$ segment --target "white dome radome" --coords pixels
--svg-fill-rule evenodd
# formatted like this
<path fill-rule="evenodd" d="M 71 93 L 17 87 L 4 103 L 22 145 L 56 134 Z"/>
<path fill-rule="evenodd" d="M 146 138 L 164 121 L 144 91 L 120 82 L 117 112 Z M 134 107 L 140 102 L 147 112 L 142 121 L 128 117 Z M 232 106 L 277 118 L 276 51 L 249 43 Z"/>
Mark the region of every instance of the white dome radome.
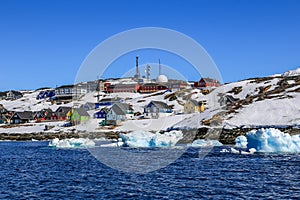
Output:
<path fill-rule="evenodd" d="M 159 75 L 157 78 L 157 82 L 162 83 L 167 83 L 168 81 L 168 80 L 167 76 L 163 75 Z"/>

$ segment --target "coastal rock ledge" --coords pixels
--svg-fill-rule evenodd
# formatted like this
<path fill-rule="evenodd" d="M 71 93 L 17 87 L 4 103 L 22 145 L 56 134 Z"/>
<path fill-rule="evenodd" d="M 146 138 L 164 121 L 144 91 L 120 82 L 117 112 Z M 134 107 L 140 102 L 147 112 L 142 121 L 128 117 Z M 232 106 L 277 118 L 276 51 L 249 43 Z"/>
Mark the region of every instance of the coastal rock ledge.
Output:
<path fill-rule="evenodd" d="M 243 127 L 231 129 L 219 128 L 214 128 L 204 127 L 199 129 L 189 130 L 182 130 L 183 134 L 183 138 L 178 143 L 183 144 L 191 143 L 195 140 L 200 139 L 211 139 L 220 141 L 223 144 L 230 145 L 235 144 L 235 139 L 239 136 L 244 135 L 248 132 L 254 129 L 265 128 L 275 128 L 273 127 L 259 127 L 245 128 Z M 74 131 L 72 132 L 52 132 L 54 133 L 49 132 L 29 133 L 0 133 L 0 140 L 22 141 L 39 140 L 43 141 L 44 140 L 51 140 L 55 138 L 61 139 L 74 138 L 86 138 L 93 139 L 97 138 L 116 139 L 119 137 L 119 132 L 113 132 L 115 131 L 107 132 L 80 132 Z M 300 134 L 300 127 L 274 127 L 283 132 L 288 133 L 291 135 L 295 135 Z"/>

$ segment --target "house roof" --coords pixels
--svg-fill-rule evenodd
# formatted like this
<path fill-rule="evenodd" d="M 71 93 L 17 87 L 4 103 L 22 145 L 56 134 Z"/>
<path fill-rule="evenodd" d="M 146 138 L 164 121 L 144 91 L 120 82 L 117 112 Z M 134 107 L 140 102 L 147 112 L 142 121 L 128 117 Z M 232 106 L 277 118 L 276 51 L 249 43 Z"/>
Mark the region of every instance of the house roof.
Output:
<path fill-rule="evenodd" d="M 200 80 L 205 80 L 203 81 L 207 82 L 214 83 L 212 82 L 220 83 L 218 80 L 210 78 L 203 78 Z"/>
<path fill-rule="evenodd" d="M 85 103 L 85 105 L 89 105 L 88 106 L 93 108 L 94 106 L 95 108 L 95 103 L 90 102 L 86 102 L 88 103 Z"/>
<path fill-rule="evenodd" d="M 120 115 L 126 115 L 126 114 L 121 108 L 117 106 L 113 106 L 111 109 L 113 110 L 115 114 Z"/>
<path fill-rule="evenodd" d="M 118 115 L 125 115 L 127 111 L 133 111 L 132 107 L 128 104 L 124 103 L 115 103 L 112 107 L 111 109 Z"/>
<path fill-rule="evenodd" d="M 73 85 L 62 85 L 64 86 L 60 86 L 55 89 L 68 88 L 73 88 L 75 86 Z"/>
<path fill-rule="evenodd" d="M 43 117 L 51 117 L 51 116 L 53 112 L 50 108 L 46 109 L 42 109 L 41 111 L 39 111 L 36 113 L 35 114 L 36 116 L 39 112 Z"/>
<path fill-rule="evenodd" d="M 224 98 L 226 98 L 228 101 L 233 102 L 237 101 L 239 99 L 232 97 L 234 96 L 229 95 L 225 95 Z"/>
<path fill-rule="evenodd" d="M 81 107 L 79 108 L 74 108 L 74 112 L 76 112 L 81 116 L 89 116 L 89 115 L 85 109 Z"/>
<path fill-rule="evenodd" d="M 104 98 L 99 101 L 100 102 L 116 102 L 121 100 L 121 98 L 117 97 L 115 98 Z"/>
<path fill-rule="evenodd" d="M 18 115 L 20 119 L 30 119 L 28 120 L 33 119 L 34 113 L 30 111 L 25 111 L 21 112 L 16 112 L 14 113 Z"/>
<path fill-rule="evenodd" d="M 6 92 L 0 92 L 0 97 L 6 97 Z"/>
<path fill-rule="evenodd" d="M 57 109 L 55 112 L 57 112 L 61 109 L 62 109 L 62 113 L 67 114 L 72 108 L 71 107 L 61 106 L 58 108 Z"/>
<path fill-rule="evenodd" d="M 13 95 L 17 95 L 22 96 L 22 93 L 18 91 L 12 90 L 11 91 L 7 91 L 6 94 L 8 93 L 12 93 Z"/>
<path fill-rule="evenodd" d="M 95 109 L 95 103 L 88 102 L 80 106 L 83 108 L 87 108 L 88 107 L 92 109 Z"/>
<path fill-rule="evenodd" d="M 153 105 L 159 108 L 166 109 L 170 109 L 170 108 L 166 103 L 159 101 L 151 101 L 148 105 L 151 103 L 153 103 Z"/>
<path fill-rule="evenodd" d="M 96 114 L 101 112 L 108 113 L 109 109 L 110 108 L 104 107 L 106 108 L 101 108 L 103 109 L 99 110 L 96 112 L 94 113 Z"/>
<path fill-rule="evenodd" d="M 103 111 L 102 110 L 106 113 L 108 113 L 109 109 L 110 108 L 104 107 L 106 108 L 103 108 L 99 111 Z"/>
<path fill-rule="evenodd" d="M 190 102 L 195 106 L 200 106 L 202 102 L 194 100 L 195 99 L 189 99 Z"/>

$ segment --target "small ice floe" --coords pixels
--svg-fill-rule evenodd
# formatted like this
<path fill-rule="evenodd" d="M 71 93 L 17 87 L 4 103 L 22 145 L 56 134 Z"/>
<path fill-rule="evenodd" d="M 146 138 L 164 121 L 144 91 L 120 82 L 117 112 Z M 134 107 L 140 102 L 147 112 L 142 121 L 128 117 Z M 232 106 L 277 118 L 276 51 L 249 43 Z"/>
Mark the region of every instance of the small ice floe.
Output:
<path fill-rule="evenodd" d="M 238 150 L 233 148 L 231 148 L 230 151 L 231 153 L 236 154 L 248 155 L 253 154 L 256 152 L 256 149 L 254 148 L 249 149 L 249 151 Z M 227 152 L 229 152 L 228 149 Z"/>
<path fill-rule="evenodd" d="M 202 139 L 198 139 L 194 141 L 193 142 L 192 144 L 188 144 L 188 146 L 193 147 L 208 147 L 219 146 L 223 146 L 223 144 L 217 140 L 208 140 Z"/>
<path fill-rule="evenodd" d="M 230 152 L 236 154 L 240 154 L 240 151 L 233 148 L 232 149 L 231 147 Z"/>
<path fill-rule="evenodd" d="M 107 141 L 107 139 L 103 137 L 99 138 L 95 138 L 94 141 Z"/>
<path fill-rule="evenodd" d="M 94 141 L 87 138 L 75 138 L 65 139 L 59 140 L 57 137 L 49 142 L 49 146 L 53 147 L 62 148 L 90 148 L 95 146 L 95 142 Z"/>
<path fill-rule="evenodd" d="M 104 144 L 100 144 L 99 147 L 122 147 L 123 145 L 122 139 L 120 138 L 117 139 L 119 140 L 112 139 L 114 140 L 109 140 L 109 142 Z"/>
<path fill-rule="evenodd" d="M 222 153 L 226 153 L 230 152 L 230 151 L 226 149 L 223 149 L 219 152 Z"/>

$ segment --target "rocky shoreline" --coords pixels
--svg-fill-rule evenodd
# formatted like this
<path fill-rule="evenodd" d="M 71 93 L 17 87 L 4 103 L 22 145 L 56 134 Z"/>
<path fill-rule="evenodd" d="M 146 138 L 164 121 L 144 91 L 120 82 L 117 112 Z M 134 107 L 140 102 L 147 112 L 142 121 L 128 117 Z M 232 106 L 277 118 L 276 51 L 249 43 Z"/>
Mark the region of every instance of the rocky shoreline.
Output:
<path fill-rule="evenodd" d="M 236 144 L 235 143 L 235 139 L 239 136 L 244 135 L 248 132 L 254 129 L 265 128 L 274 128 L 278 129 L 283 132 L 291 135 L 295 135 L 300 134 L 300 130 L 299 128 L 291 127 L 265 127 L 245 128 L 242 127 L 238 128 L 231 129 L 213 128 L 215 129 L 205 127 L 204 128 L 200 128 L 196 130 L 183 131 L 184 134 L 184 138 L 179 141 L 179 143 L 190 143 L 197 139 L 206 139 L 217 140 L 223 144 L 228 145 Z"/>
<path fill-rule="evenodd" d="M 49 132 L 31 133 L 0 133 L 0 140 L 23 141 L 39 140 L 41 141 L 50 140 L 56 138 L 62 139 L 73 138 L 87 138 L 91 139 L 100 138 L 113 139 L 117 139 L 119 134 L 118 132 L 90 132 L 92 133 L 84 132 L 78 132 L 72 131 L 74 132 L 52 132 L 54 133 Z M 199 129 L 191 130 L 182 130 L 184 137 L 178 143 L 184 144 L 191 143 L 197 139 L 212 139 L 217 140 L 226 145 L 230 145 L 234 144 L 235 138 L 241 135 L 245 135 L 248 132 L 256 128 L 244 128 L 242 127 L 233 129 L 215 128 L 204 127 Z M 300 129 L 293 127 L 272 127 L 278 129 L 283 132 L 288 133 L 292 135 L 300 134 Z M 271 127 L 255 127 L 258 128 L 273 128 Z"/>

